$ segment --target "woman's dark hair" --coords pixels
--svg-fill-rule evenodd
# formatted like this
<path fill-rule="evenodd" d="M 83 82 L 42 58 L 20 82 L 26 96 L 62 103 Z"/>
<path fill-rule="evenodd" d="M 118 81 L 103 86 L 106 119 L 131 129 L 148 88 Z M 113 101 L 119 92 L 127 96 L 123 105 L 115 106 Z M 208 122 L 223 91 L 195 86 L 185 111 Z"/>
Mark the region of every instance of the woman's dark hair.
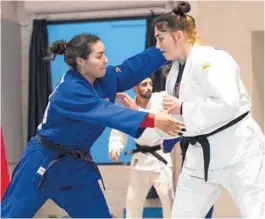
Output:
<path fill-rule="evenodd" d="M 98 36 L 91 34 L 80 34 L 71 39 L 71 41 L 67 43 L 65 40 L 58 40 L 52 43 L 52 44 L 49 48 L 49 52 L 51 56 L 45 58 L 47 59 L 54 60 L 55 56 L 58 55 L 64 55 L 64 59 L 66 63 L 75 69 L 76 69 L 77 65 L 76 60 L 77 57 L 82 57 L 80 58 L 86 59 L 92 51 L 91 46 L 101 40 Z"/>
<path fill-rule="evenodd" d="M 162 15 L 158 17 L 154 20 L 153 24 L 159 31 L 163 32 L 182 31 L 187 33 L 189 40 L 192 44 L 197 40 L 197 32 L 194 18 L 186 13 L 190 12 L 191 8 L 190 4 L 187 2 L 181 1 L 179 2 L 178 2 L 176 7 L 170 12 Z"/>

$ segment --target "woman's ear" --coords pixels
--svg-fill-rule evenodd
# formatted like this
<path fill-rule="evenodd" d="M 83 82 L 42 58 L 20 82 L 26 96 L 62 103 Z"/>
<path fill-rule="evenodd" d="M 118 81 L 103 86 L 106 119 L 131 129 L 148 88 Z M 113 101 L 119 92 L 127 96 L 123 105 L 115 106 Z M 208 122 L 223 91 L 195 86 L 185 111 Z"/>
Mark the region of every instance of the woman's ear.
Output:
<path fill-rule="evenodd" d="M 77 65 L 81 66 L 84 65 L 84 61 L 81 57 L 77 57 L 76 60 Z"/>
<path fill-rule="evenodd" d="M 184 37 L 184 32 L 182 31 L 176 31 L 172 33 L 172 35 L 173 39 L 177 42 L 184 39 L 185 35 Z"/>

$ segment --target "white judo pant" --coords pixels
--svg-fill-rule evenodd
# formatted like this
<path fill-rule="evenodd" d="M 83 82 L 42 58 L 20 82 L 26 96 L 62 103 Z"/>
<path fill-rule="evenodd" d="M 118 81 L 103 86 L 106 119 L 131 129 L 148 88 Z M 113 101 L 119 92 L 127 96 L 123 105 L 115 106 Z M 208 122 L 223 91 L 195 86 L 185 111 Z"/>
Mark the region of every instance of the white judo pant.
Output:
<path fill-rule="evenodd" d="M 173 188 L 172 169 L 166 166 L 159 171 L 160 172 L 130 169 L 130 176 L 128 188 L 127 192 L 126 209 L 126 218 L 142 218 L 143 214 L 143 210 L 145 202 L 147 195 L 153 185 L 156 190 L 161 202 L 163 211 L 163 218 L 171 218 L 171 212 L 173 201 L 174 191 L 173 193 Z"/>
<path fill-rule="evenodd" d="M 240 211 L 242 218 L 261 219 L 265 219 L 264 210 L 265 189 L 264 180 L 264 155 L 260 154 L 249 158 L 239 163 L 227 167 L 209 171 L 209 178 L 207 182 L 204 181 L 203 175 L 203 171 L 199 170 L 189 169 L 184 166 L 180 175 L 176 189 L 175 198 L 172 209 L 172 218 L 204 218 L 210 208 L 217 200 L 222 187 L 227 190 L 236 205 Z"/>

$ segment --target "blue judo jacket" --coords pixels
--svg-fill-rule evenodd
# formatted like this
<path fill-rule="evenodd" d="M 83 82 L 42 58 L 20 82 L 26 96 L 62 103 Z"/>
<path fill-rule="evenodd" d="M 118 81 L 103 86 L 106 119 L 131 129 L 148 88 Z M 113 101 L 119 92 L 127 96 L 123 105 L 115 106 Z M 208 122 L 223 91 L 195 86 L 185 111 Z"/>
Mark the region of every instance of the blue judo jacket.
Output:
<path fill-rule="evenodd" d="M 114 104 L 116 93 L 125 91 L 136 85 L 152 73 L 159 69 L 166 61 L 160 51 L 153 47 L 141 53 L 126 60 L 120 66 L 108 66 L 105 76 L 96 80 L 93 86 L 79 73 L 74 70 L 70 70 L 62 77 L 61 81 L 50 96 L 49 101 L 44 117 L 43 122 L 38 129 L 38 134 L 55 143 L 65 145 L 71 147 L 78 147 L 84 149 L 89 150 L 93 144 L 99 137 L 106 127 L 117 129 L 136 138 L 140 136 L 143 130 L 139 129 L 139 127 L 147 113 L 130 110 Z"/>
<path fill-rule="evenodd" d="M 42 122 L 38 128 L 37 133 L 50 142 L 74 149 L 82 149 L 89 152 L 94 143 L 100 136 L 106 127 L 117 129 L 136 138 L 140 137 L 144 129 L 139 127 L 147 113 L 128 109 L 114 103 L 115 101 L 116 93 L 125 91 L 136 85 L 151 74 L 163 66 L 166 62 L 161 52 L 154 47 L 151 47 L 143 52 L 124 61 L 121 65 L 115 66 L 108 66 L 106 72 L 105 76 L 96 80 L 93 87 L 78 71 L 70 70 L 64 75 L 59 83 L 50 96 L 48 105 Z M 88 181 L 100 179 L 100 177 L 94 167 L 88 163 L 80 162 L 73 162 L 73 158 L 67 158 L 52 167 L 48 174 L 45 187 L 49 187 L 50 182 L 52 182 L 52 188 L 57 182 L 59 187 L 63 182 L 67 182 L 67 185 L 74 185 Z M 41 159 L 37 158 L 34 164 L 37 167 L 47 169 L 50 163 L 59 154 L 43 148 L 34 137 L 29 145 L 28 151 L 33 150 L 37 150 L 43 152 Z M 41 175 L 36 172 L 35 177 L 36 182 L 40 181 Z M 60 181 L 53 180 L 60 177 Z M 71 177 L 68 176 L 71 172 Z"/>

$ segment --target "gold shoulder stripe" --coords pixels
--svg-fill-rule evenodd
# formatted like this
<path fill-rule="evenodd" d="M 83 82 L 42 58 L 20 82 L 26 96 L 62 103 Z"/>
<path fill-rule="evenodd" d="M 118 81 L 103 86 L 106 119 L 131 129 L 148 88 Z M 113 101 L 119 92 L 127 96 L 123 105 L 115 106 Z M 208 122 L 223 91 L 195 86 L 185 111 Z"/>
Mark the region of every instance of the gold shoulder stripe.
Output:
<path fill-rule="evenodd" d="M 122 71 L 121 70 L 119 67 L 118 67 L 116 67 L 115 70 L 117 73 Z"/>
<path fill-rule="evenodd" d="M 210 65 L 207 61 L 205 64 L 204 62 L 202 69 L 203 67 L 203 71 L 209 67 L 210 67 Z"/>

